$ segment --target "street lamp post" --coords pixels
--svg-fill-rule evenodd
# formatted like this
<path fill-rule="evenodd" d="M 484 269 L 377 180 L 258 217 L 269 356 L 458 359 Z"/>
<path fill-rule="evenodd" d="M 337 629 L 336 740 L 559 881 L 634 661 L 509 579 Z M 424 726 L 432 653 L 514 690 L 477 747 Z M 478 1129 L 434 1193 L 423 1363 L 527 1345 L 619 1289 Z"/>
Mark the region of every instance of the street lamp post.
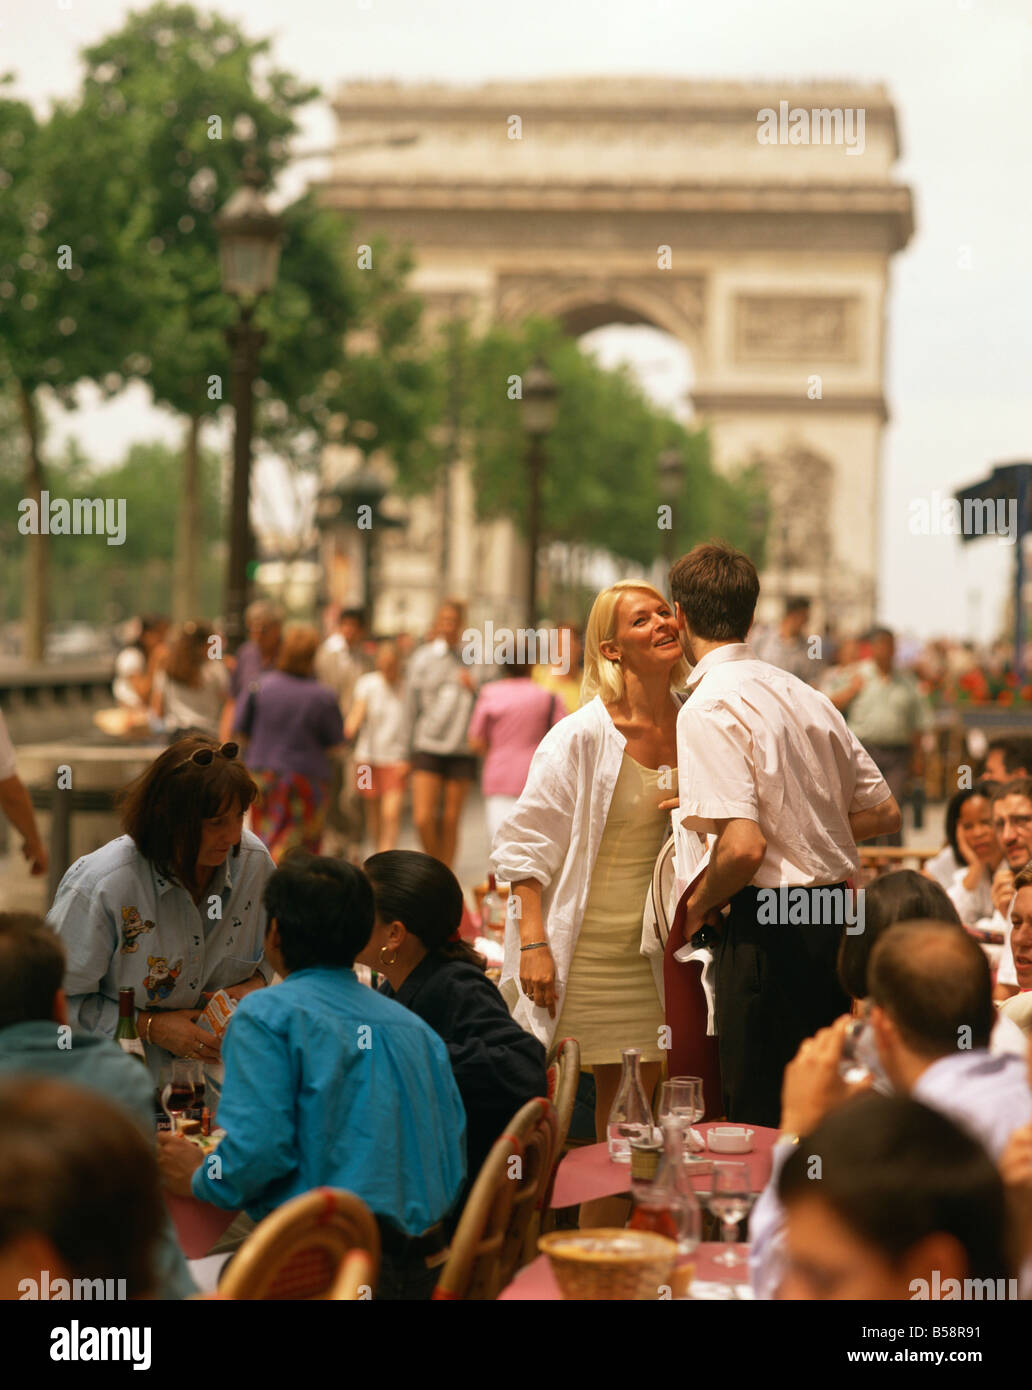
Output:
<path fill-rule="evenodd" d="M 673 522 L 674 510 L 680 496 L 682 482 L 683 462 L 680 452 L 674 447 L 660 453 L 657 461 L 660 495 L 663 503 L 671 510 L 671 525 L 665 531 L 663 541 L 663 552 L 668 572 L 674 563 L 675 536 Z"/>
<path fill-rule="evenodd" d="M 244 616 L 248 595 L 248 569 L 253 549 L 249 514 L 253 408 L 253 385 L 257 374 L 258 354 L 266 336 L 252 322 L 256 301 L 273 287 L 277 273 L 281 240 L 281 221 L 267 206 L 260 190 L 265 179 L 250 160 L 242 175 L 243 185 L 232 195 L 217 222 L 223 290 L 239 303 L 239 320 L 226 332 L 232 356 L 234 437 L 231 525 L 225 608 L 226 638 L 229 650 L 234 652 L 244 638 Z"/>
<path fill-rule="evenodd" d="M 521 417 L 524 430 L 528 438 L 528 547 L 527 624 L 532 630 L 537 624 L 537 562 L 540 532 L 540 498 L 543 467 L 543 441 L 554 427 L 557 411 L 557 388 L 554 378 L 546 366 L 538 359 L 523 376 Z"/>

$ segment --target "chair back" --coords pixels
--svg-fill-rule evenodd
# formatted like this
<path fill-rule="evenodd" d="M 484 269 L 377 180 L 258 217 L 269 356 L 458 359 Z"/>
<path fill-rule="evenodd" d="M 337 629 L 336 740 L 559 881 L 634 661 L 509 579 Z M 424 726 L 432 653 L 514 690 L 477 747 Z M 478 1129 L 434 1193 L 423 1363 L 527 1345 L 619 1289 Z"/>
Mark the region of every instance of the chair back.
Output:
<path fill-rule="evenodd" d="M 227 1266 L 219 1285 L 219 1297 L 237 1300 L 321 1300 L 370 1297 L 379 1270 L 380 1240 L 376 1219 L 362 1200 L 350 1192 L 320 1187 L 288 1201 L 260 1222 Z M 363 1263 L 348 1259 L 357 1251 L 365 1256 Z"/>
<path fill-rule="evenodd" d="M 556 1151 L 553 1168 L 557 1165 L 562 1156 L 568 1136 L 580 1078 L 580 1048 L 577 1039 L 567 1037 L 560 1042 L 554 1060 L 548 1069 L 549 1081 L 549 1097 L 556 1109 L 558 1125 Z"/>
<path fill-rule="evenodd" d="M 453 1238 L 449 1253 L 433 1295 L 434 1300 L 493 1300 L 508 1285 L 523 1261 L 528 1231 L 536 1217 L 550 1177 L 557 1136 L 556 1110 L 548 1100 L 539 1097 L 523 1106 L 489 1152 L 468 1197 Z"/>

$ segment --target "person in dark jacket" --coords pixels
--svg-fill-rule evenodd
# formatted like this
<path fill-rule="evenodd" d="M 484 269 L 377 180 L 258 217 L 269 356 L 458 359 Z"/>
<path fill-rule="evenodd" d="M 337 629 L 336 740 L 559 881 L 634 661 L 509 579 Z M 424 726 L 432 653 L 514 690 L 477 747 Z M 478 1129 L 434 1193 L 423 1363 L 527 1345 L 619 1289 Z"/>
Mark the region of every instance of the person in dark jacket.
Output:
<path fill-rule="evenodd" d="M 46 1077 L 97 1092 L 129 1112 L 154 1148 L 154 1082 L 148 1070 L 110 1038 L 73 1030 L 68 1026 L 68 1009 L 62 983 L 66 958 L 60 938 L 39 918 L 29 913 L 0 913 L 0 1081 L 28 1076 Z M 164 1213 L 156 1254 L 157 1297 L 168 1300 L 189 1298 L 196 1290 L 168 1217 Z"/>
<path fill-rule="evenodd" d="M 484 959 L 457 936 L 463 910 L 462 890 L 452 871 L 440 861 L 422 852 L 395 850 L 374 854 L 363 865 L 373 887 L 376 920 L 368 946 L 356 959 L 384 976 L 380 991 L 412 1010 L 437 1032 L 447 1046 L 455 1078 L 467 1115 L 467 1172 L 470 1187 L 490 1149 L 516 1111 L 529 1100 L 547 1094 L 546 1059 L 544 1045 L 514 1022 L 496 986 L 486 976 Z"/>

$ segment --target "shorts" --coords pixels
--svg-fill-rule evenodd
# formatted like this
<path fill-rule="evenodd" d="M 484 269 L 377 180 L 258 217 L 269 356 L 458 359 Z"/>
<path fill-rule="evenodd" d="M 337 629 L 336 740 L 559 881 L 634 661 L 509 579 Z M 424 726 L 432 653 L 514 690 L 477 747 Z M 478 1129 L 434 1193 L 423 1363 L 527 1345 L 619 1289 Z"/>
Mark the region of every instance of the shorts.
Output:
<path fill-rule="evenodd" d="M 421 752 L 412 754 L 411 764 L 412 770 L 432 773 L 447 780 L 474 780 L 477 774 L 477 758 L 472 755 L 443 755 Z"/>
<path fill-rule="evenodd" d="M 403 764 L 384 764 L 378 765 L 357 763 L 356 768 L 358 795 L 365 799 L 374 800 L 381 798 L 386 793 L 403 789 L 405 784 L 406 774 Z M 364 785 L 367 779 L 371 782 L 369 786 Z"/>

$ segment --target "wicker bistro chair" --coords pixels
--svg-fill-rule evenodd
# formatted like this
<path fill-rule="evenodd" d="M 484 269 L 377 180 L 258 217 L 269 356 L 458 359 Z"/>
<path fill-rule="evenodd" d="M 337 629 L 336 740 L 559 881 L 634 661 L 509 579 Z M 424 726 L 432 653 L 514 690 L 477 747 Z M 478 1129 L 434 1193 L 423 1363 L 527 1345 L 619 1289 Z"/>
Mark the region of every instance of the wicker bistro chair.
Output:
<path fill-rule="evenodd" d="M 303 1194 L 282 1205 L 259 1223 L 226 1268 L 218 1290 L 220 1298 L 254 1301 L 287 1300 L 345 1300 L 371 1297 L 379 1270 L 380 1238 L 376 1219 L 362 1200 L 350 1192 L 324 1187 Z"/>
<path fill-rule="evenodd" d="M 574 1038 L 564 1038 L 554 1047 L 547 1073 L 549 1096 L 556 1108 L 558 1129 L 556 1147 L 551 1171 L 538 1212 L 538 1221 L 528 1229 L 525 1256 L 527 1262 L 536 1256 L 538 1236 L 552 1230 L 556 1223 L 551 1207 L 551 1199 L 558 1167 L 565 1154 L 568 1136 L 580 1078 L 580 1043 Z"/>
<path fill-rule="evenodd" d="M 550 1178 L 556 1146 L 557 1126 L 556 1111 L 548 1100 L 539 1097 L 523 1106 L 490 1151 L 468 1197 L 452 1241 L 449 1254 L 433 1294 L 433 1300 L 489 1301 L 495 1299 L 525 1261 L 528 1230 L 534 1225 Z"/>

